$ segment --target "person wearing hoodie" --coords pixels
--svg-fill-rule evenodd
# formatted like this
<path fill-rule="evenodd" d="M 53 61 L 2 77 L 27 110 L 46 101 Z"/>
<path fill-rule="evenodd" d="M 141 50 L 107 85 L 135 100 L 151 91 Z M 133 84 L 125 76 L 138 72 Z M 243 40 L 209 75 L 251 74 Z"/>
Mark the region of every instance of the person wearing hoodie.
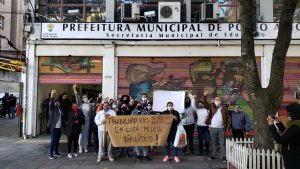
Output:
<path fill-rule="evenodd" d="M 187 135 L 187 140 L 188 144 L 183 148 L 182 152 L 184 155 L 187 151 L 187 147 L 189 146 L 189 152 L 192 154 L 194 154 L 193 147 L 193 135 L 195 127 L 195 112 L 197 112 L 197 110 L 194 105 L 191 104 L 192 102 L 190 98 L 188 96 L 186 99 L 185 97 L 185 102 L 184 106 L 185 108 L 183 113 L 182 114 L 182 120 L 181 118 L 182 123 Z"/>
<path fill-rule="evenodd" d="M 66 116 L 67 122 L 67 130 L 68 146 L 68 158 L 76 157 L 78 156 L 77 152 L 79 136 L 81 132 L 81 126 L 85 123 L 85 119 L 82 111 L 79 107 L 78 109 L 78 105 L 74 103 L 72 106 L 72 110 L 67 113 L 67 118 Z M 73 142 L 73 154 L 71 154 L 71 150 L 72 144 Z"/>
<path fill-rule="evenodd" d="M 79 136 L 79 153 L 83 153 L 83 152 L 87 153 L 88 151 L 88 143 L 90 131 L 89 129 L 90 125 L 91 113 L 93 109 L 92 105 L 91 104 L 88 99 L 87 95 L 83 95 L 81 100 L 76 88 L 77 88 L 77 85 L 75 84 L 74 83 L 73 88 L 77 105 L 79 106 L 83 113 L 85 118 L 85 122 L 82 126 L 81 134 Z"/>
<path fill-rule="evenodd" d="M 285 168 L 288 169 L 299 169 L 300 167 L 300 162 L 299 164 L 300 158 L 300 105 L 296 103 L 292 103 L 286 107 L 287 112 L 287 116 L 289 120 L 287 123 L 287 129 L 280 120 L 276 117 L 274 117 L 268 116 L 267 120 L 269 125 L 269 129 L 271 132 L 274 139 L 277 143 L 281 144 L 281 148 L 280 150 L 282 154 Z"/>

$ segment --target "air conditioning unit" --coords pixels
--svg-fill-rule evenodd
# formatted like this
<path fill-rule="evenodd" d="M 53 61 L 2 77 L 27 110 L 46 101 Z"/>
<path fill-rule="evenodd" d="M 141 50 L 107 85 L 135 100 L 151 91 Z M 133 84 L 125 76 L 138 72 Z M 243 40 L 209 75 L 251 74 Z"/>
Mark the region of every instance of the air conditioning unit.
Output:
<path fill-rule="evenodd" d="M 180 2 L 159 2 L 158 5 L 158 21 L 161 22 L 180 22 L 181 20 L 181 6 Z"/>
<path fill-rule="evenodd" d="M 217 21 L 219 18 L 219 8 L 217 3 L 203 3 L 201 4 L 200 17 L 200 21 Z"/>
<path fill-rule="evenodd" d="M 140 19 L 140 5 L 137 3 L 122 3 L 121 6 L 121 19 L 122 23 L 124 21 L 135 21 Z"/>

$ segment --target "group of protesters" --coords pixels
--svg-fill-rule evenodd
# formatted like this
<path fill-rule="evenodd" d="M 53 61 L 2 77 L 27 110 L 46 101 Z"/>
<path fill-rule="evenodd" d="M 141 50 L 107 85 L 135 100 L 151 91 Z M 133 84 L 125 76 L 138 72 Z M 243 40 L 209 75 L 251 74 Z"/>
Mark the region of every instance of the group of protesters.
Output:
<path fill-rule="evenodd" d="M 6 118 L 6 115 L 8 115 L 8 118 L 11 119 L 15 119 L 16 115 L 15 112 L 16 114 L 17 98 L 17 97 L 12 94 L 10 94 L 7 92 L 5 92 L 4 96 L 1 98 L 2 102 L 2 107 L 0 115 L 0 118 Z"/>
<path fill-rule="evenodd" d="M 50 154 L 49 159 L 53 159 L 60 157 L 59 148 L 59 141 L 63 130 L 68 137 L 68 158 L 78 157 L 78 153 L 87 153 L 91 144 L 92 137 L 94 141 L 94 148 L 97 155 L 97 162 L 99 163 L 107 157 L 109 161 L 114 161 L 114 156 L 112 150 L 112 144 L 109 135 L 105 126 L 105 120 L 107 117 L 127 115 L 173 115 L 173 121 L 164 148 L 164 162 L 171 160 L 171 149 L 173 149 L 174 161 L 180 163 L 179 152 L 179 148 L 173 145 L 176 134 L 178 125 L 182 124 L 185 130 L 187 137 L 187 145 L 181 149 L 182 154 L 195 154 L 208 156 L 209 161 L 217 158 L 217 151 L 220 146 L 220 157 L 223 162 L 226 162 L 225 143 L 225 135 L 226 131 L 231 130 L 234 138 L 243 138 L 251 129 L 250 121 L 246 113 L 241 111 L 239 105 L 234 105 L 234 110 L 229 111 L 227 107 L 222 103 L 221 98 L 217 96 L 213 101 L 208 102 L 206 97 L 208 93 L 204 92 L 202 97 L 197 100 L 190 95 L 185 98 L 184 103 L 184 112 L 179 112 L 174 109 L 173 102 L 167 102 L 165 111 L 159 112 L 152 109 L 153 104 L 145 93 L 141 95 L 141 101 L 127 95 L 119 95 L 117 100 L 107 98 L 103 98 L 101 93 L 96 99 L 89 98 L 87 95 L 79 95 L 76 83 L 73 87 L 75 98 L 73 103 L 67 98 L 67 94 L 63 93 L 62 98 L 55 100 L 54 97 L 56 90 L 52 90 L 50 94 L 47 126 L 51 132 Z M 137 159 L 151 161 L 150 153 L 157 153 L 157 147 L 143 146 L 137 146 L 135 147 L 121 147 L 119 157 L 121 158 L 130 156 L 130 151 L 134 149 Z M 198 133 L 199 147 L 199 153 L 194 151 L 193 139 L 195 128 L 196 127 Z"/>

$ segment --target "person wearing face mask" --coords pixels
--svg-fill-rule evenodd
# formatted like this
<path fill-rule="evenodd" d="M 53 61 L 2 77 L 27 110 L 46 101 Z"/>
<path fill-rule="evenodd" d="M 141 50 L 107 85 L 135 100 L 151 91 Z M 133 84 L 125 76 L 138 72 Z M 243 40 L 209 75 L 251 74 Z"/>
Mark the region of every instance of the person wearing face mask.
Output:
<path fill-rule="evenodd" d="M 118 117 L 120 115 L 128 115 L 132 114 L 128 111 L 127 105 L 124 103 L 121 107 L 117 113 Z M 121 147 L 120 150 L 120 156 L 119 156 L 120 158 L 125 157 L 129 157 L 129 147 Z"/>
<path fill-rule="evenodd" d="M 204 100 L 204 105 L 208 105 L 209 107 L 209 111 L 206 121 L 205 119 L 205 124 L 209 126 L 210 134 L 212 145 L 212 154 L 208 157 L 210 158 L 207 159 L 212 160 L 216 158 L 216 153 L 219 145 L 221 149 L 221 156 L 222 162 L 226 163 L 227 162 L 226 158 L 225 131 L 229 131 L 230 129 L 230 120 L 229 113 L 227 108 L 222 106 L 221 103 L 221 97 L 217 96 L 214 100 L 214 103 L 208 103 L 206 97 L 208 93 L 206 90 L 204 93 L 204 98 L 201 100 Z"/>
<path fill-rule="evenodd" d="M 182 114 L 182 123 L 187 135 L 187 139 L 188 145 L 187 145 L 183 148 L 182 152 L 184 155 L 187 151 L 187 147 L 189 146 L 189 150 L 191 154 L 194 154 L 193 143 L 193 135 L 195 127 L 195 119 L 194 114 L 197 110 L 194 105 L 191 104 L 192 102 L 190 98 L 188 96 L 186 99 L 185 97 L 185 102 L 184 106 L 185 108 L 183 113 Z"/>
<path fill-rule="evenodd" d="M 134 99 L 130 99 L 128 109 L 130 113 L 130 115 L 135 108 L 136 106 L 136 101 Z"/>
<path fill-rule="evenodd" d="M 174 110 L 173 104 L 172 102 L 168 102 L 167 105 L 167 110 L 164 111 L 160 114 L 165 115 L 173 115 L 173 121 L 171 126 L 170 131 L 167 138 L 167 141 L 164 148 L 165 150 L 165 157 L 163 158 L 163 162 L 169 161 L 170 159 L 170 150 L 173 145 L 175 138 L 177 130 L 177 127 L 180 122 L 180 116 L 178 112 L 179 111 Z M 174 155 L 174 159 L 176 163 L 180 162 L 180 160 L 178 154 L 178 149 L 177 147 L 173 147 Z"/>
<path fill-rule="evenodd" d="M 202 100 L 201 99 L 198 103 L 196 114 L 197 128 L 198 133 L 199 147 L 199 154 L 202 155 L 208 155 L 209 153 L 209 132 L 208 127 L 205 123 L 205 121 L 207 118 L 208 114 L 208 110 L 204 105 L 204 101 Z M 204 139 L 205 148 L 206 148 L 204 153 L 203 145 L 203 141 Z"/>
<path fill-rule="evenodd" d="M 58 151 L 60 138 L 61 136 L 62 129 L 62 125 L 64 120 L 64 115 L 61 109 L 60 110 L 60 105 L 59 101 L 54 102 L 54 95 L 56 91 L 57 90 L 52 90 L 50 95 L 49 108 L 49 119 L 47 125 L 47 126 L 50 130 L 51 135 L 50 150 L 50 154 L 49 159 L 51 160 L 57 158 L 55 157 L 60 157 L 60 155 Z"/>
<path fill-rule="evenodd" d="M 75 84 L 74 83 L 73 88 L 76 100 L 77 105 L 79 106 L 83 113 L 85 117 L 85 122 L 82 126 L 81 134 L 79 136 L 79 153 L 83 153 L 83 152 L 87 153 L 88 151 L 88 143 L 90 132 L 89 127 L 90 129 L 90 123 L 91 113 L 93 108 L 91 104 L 88 99 L 87 95 L 83 95 L 82 98 L 82 102 L 81 100 L 76 88 L 77 88 L 77 85 Z"/>
<path fill-rule="evenodd" d="M 152 160 L 148 155 L 148 151 L 147 146 L 136 146 L 135 149 L 137 154 L 137 158 L 140 160 L 144 159 L 143 158 L 147 160 L 147 161 L 151 161 Z M 131 115 L 148 115 L 148 112 L 143 110 L 142 105 L 141 103 L 137 103 L 136 108 L 134 111 L 132 111 Z"/>
<path fill-rule="evenodd" d="M 72 106 L 72 110 L 68 113 L 66 118 L 67 120 L 67 129 L 68 147 L 68 158 L 76 157 L 78 156 L 77 151 L 79 136 L 81 132 L 81 127 L 85 122 L 84 114 L 83 114 L 81 109 L 79 109 L 77 104 L 73 104 Z M 73 154 L 71 154 L 71 150 L 72 144 L 73 142 Z"/>
<path fill-rule="evenodd" d="M 129 96 L 127 95 L 122 95 L 118 100 L 118 108 L 122 108 L 120 107 L 124 104 L 126 104 L 127 107 L 129 103 Z"/>
<path fill-rule="evenodd" d="M 251 130 L 251 125 L 250 120 L 248 116 L 244 111 L 243 113 L 240 109 L 240 106 L 237 104 L 234 105 L 234 110 L 232 111 L 230 111 L 231 123 L 232 132 L 234 140 L 235 139 L 243 139 L 244 137 L 244 135 L 249 135 L 249 131 Z"/>
<path fill-rule="evenodd" d="M 109 161 L 114 161 L 114 159 L 112 153 L 112 145 L 110 137 L 109 137 L 107 129 L 105 129 L 105 118 L 108 117 L 116 116 L 116 112 L 110 109 L 110 106 L 108 102 L 104 102 L 103 106 L 103 110 L 102 110 L 98 112 L 95 118 L 95 122 L 98 127 L 98 133 L 99 149 L 97 161 L 97 163 L 99 163 L 104 159 L 105 151 L 104 153 L 104 148 L 107 147 L 107 153 Z"/>
<path fill-rule="evenodd" d="M 147 104 L 149 101 L 147 97 L 147 94 L 145 93 L 144 92 L 141 96 L 141 101 L 140 102 L 142 106 L 142 109 L 145 109 L 147 106 Z"/>
<path fill-rule="evenodd" d="M 287 123 L 287 129 L 280 120 L 276 117 L 274 117 L 268 116 L 267 121 L 269 125 L 269 129 L 275 141 L 280 144 L 280 151 L 283 157 L 284 165 L 286 169 L 299 169 L 300 167 L 300 162 L 299 164 L 300 158 L 300 125 L 300 104 L 294 103 L 292 103 L 286 107 L 287 113 L 287 118 L 289 119 Z"/>

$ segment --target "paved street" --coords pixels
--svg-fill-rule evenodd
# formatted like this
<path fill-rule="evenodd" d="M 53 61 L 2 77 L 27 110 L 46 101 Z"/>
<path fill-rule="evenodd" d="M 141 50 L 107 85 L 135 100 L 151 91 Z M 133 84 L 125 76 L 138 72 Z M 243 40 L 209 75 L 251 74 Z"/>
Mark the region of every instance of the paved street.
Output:
<path fill-rule="evenodd" d="M 182 162 L 178 163 L 173 162 L 169 163 L 162 162 L 163 157 L 162 153 L 158 153 L 153 156 L 153 161 L 149 162 L 136 160 L 132 151 L 131 153 L 132 157 L 126 158 L 118 159 L 118 149 L 114 150 L 114 155 L 116 153 L 115 162 L 110 162 L 106 160 L 97 165 L 96 160 L 97 157 L 90 147 L 91 152 L 87 153 L 81 154 L 77 158 L 69 159 L 67 158 L 66 149 L 66 137 L 63 137 L 61 141 L 62 143 L 60 147 L 62 157 L 54 160 L 48 160 L 48 152 L 49 136 L 41 136 L 37 138 L 24 140 L 20 138 L 16 138 L 12 135 L 7 137 L 12 129 L 6 128 L 3 124 L 13 127 L 15 125 L 8 125 L 9 124 L 14 122 L 14 120 L 9 121 L 4 119 L 0 119 L 1 134 L 0 141 L 0 169 L 36 169 L 34 168 L 43 169 L 66 169 L 70 168 L 75 169 L 121 169 L 141 169 L 139 168 L 148 169 L 223 169 L 227 166 L 219 160 L 209 161 L 206 157 L 185 155 L 187 156 L 181 156 Z"/>

